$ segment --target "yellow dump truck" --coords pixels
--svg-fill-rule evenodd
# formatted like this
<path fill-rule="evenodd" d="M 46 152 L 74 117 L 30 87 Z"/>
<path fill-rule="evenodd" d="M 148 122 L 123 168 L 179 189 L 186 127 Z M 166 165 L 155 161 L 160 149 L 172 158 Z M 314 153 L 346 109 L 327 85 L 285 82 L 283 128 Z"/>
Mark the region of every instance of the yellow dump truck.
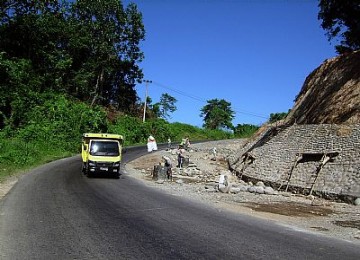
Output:
<path fill-rule="evenodd" d="M 82 140 L 82 170 L 85 175 L 90 176 L 97 174 L 109 174 L 119 178 L 120 175 L 120 170 L 122 155 L 123 140 L 123 136 L 118 134 L 98 133 L 84 133 Z"/>

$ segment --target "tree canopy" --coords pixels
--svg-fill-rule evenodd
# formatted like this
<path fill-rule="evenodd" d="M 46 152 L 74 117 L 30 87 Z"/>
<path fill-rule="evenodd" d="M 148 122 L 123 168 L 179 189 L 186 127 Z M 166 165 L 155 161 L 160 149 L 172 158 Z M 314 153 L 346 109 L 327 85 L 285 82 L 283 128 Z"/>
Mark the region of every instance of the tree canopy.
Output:
<path fill-rule="evenodd" d="M 319 0 L 319 6 L 320 10 L 318 15 L 318 19 L 322 21 L 321 25 L 323 29 L 327 31 L 327 34 L 329 41 L 339 36 L 340 38 L 340 44 L 336 45 L 336 50 L 339 54 L 360 49 L 360 0 Z"/>
<path fill-rule="evenodd" d="M 24 113 L 24 106 L 28 109 L 37 105 L 38 95 L 42 93 L 57 93 L 73 97 L 92 105 L 113 106 L 122 111 L 129 112 L 133 111 L 137 105 L 138 99 L 134 84 L 141 81 L 143 74 L 138 64 L 142 61 L 144 56 L 139 46 L 141 41 L 145 39 L 145 31 L 142 21 L 142 16 L 135 4 L 129 4 L 125 9 L 119 0 L 112 0 L 94 1 L 90 0 L 64 1 L 25 0 L 21 1 L 4 0 L 0 2 L 0 127 L 6 120 L 16 125 L 22 124 L 21 118 L 16 119 L 16 114 Z"/>
<path fill-rule="evenodd" d="M 201 110 L 201 112 L 200 116 L 204 118 L 204 122 L 203 126 L 206 128 L 211 129 L 219 129 L 223 128 L 228 129 L 232 129 L 233 127 L 232 121 L 235 115 L 235 113 L 231 108 L 231 103 L 228 102 L 223 99 L 212 99 L 207 101 L 208 104 L 204 106 Z"/>
<path fill-rule="evenodd" d="M 160 98 L 160 102 L 156 103 L 159 107 L 159 117 L 166 119 L 166 118 L 170 118 L 170 114 L 168 113 L 172 113 L 176 111 L 177 109 L 176 105 L 175 104 L 177 101 L 177 99 L 167 93 L 163 93 Z"/>

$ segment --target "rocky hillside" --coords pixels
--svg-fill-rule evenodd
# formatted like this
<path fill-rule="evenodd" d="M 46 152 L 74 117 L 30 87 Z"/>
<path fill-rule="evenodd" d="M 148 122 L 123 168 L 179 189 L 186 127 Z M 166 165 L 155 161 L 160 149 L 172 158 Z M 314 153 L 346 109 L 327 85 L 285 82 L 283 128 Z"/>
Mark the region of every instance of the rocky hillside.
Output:
<path fill-rule="evenodd" d="M 283 188 L 307 194 L 313 194 L 350 200 L 360 196 L 360 51 L 340 56 L 327 60 L 307 77 L 302 88 L 295 101 L 295 105 L 284 121 L 271 125 L 265 125 L 244 145 L 237 151 L 229 157 L 229 166 L 243 179 L 264 181 L 279 189 Z"/>
<path fill-rule="evenodd" d="M 327 60 L 307 77 L 300 92 L 296 98 L 294 106 L 286 119 L 286 123 L 309 124 L 354 124 L 360 122 L 360 50 L 353 53 L 343 55 Z"/>

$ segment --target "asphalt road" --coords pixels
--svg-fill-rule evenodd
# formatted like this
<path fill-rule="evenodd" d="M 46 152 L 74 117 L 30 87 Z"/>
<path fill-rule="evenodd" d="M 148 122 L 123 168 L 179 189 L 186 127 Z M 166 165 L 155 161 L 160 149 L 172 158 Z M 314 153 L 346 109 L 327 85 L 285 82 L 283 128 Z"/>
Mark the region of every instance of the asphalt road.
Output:
<path fill-rule="evenodd" d="M 148 188 L 124 172 L 120 179 L 104 178 L 88 178 L 81 173 L 81 158 L 77 156 L 47 164 L 34 170 L 23 176 L 10 192 L 0 202 L 0 259 L 360 259 L 360 246 L 348 242 L 331 239 L 282 226 L 245 216 L 217 210 Z M 124 155 L 124 163 L 146 152 L 144 147 L 139 149 L 129 148 Z"/>

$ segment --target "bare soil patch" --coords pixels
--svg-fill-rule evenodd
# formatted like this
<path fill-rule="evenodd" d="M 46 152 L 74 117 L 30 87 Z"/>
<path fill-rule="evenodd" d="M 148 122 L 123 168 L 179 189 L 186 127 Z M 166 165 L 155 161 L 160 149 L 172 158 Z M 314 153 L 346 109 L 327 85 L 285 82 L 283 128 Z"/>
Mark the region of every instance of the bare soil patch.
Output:
<path fill-rule="evenodd" d="M 281 203 L 244 203 L 244 206 L 248 207 L 256 211 L 266 212 L 276 214 L 287 216 L 298 217 L 302 217 L 323 216 L 327 216 L 335 211 L 329 208 L 317 207 L 312 207 L 307 204 L 298 202 L 297 203 L 289 202 L 283 202 Z"/>

